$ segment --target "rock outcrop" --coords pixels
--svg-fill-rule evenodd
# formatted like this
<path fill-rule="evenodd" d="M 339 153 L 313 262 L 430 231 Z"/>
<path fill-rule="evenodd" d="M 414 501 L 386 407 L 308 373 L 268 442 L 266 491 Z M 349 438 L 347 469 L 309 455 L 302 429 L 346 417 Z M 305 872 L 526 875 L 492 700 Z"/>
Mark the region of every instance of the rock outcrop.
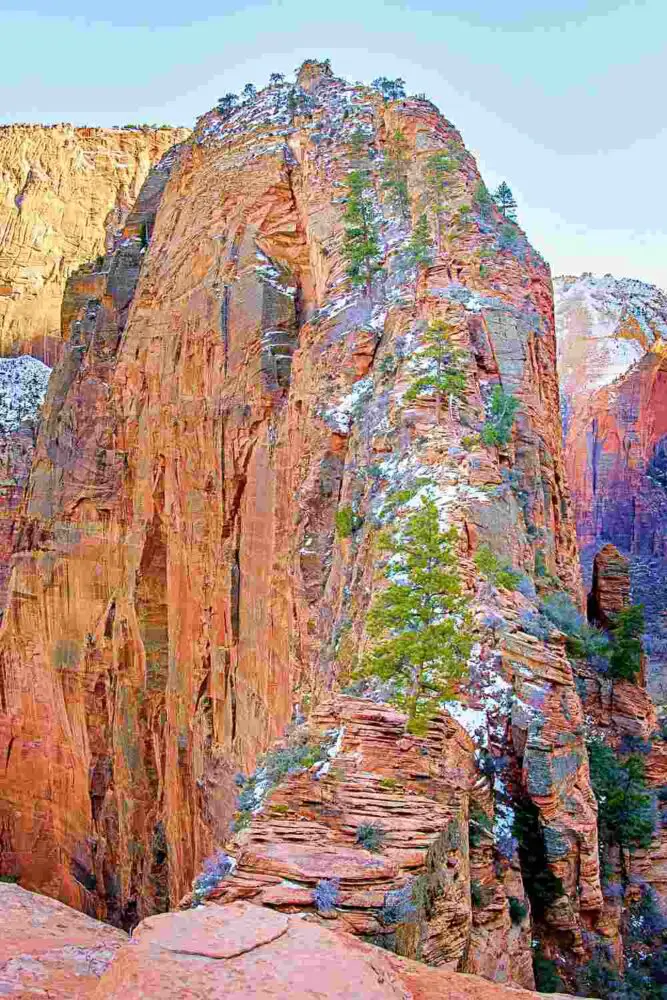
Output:
<path fill-rule="evenodd" d="M 423 738 L 412 737 L 405 729 L 406 716 L 385 705 L 340 696 L 313 713 L 308 725 L 308 739 L 315 745 L 330 742 L 324 763 L 292 776 L 262 796 L 262 808 L 226 847 L 235 863 L 232 873 L 206 896 L 224 904 L 242 898 L 288 913 L 302 910 L 329 925 L 434 965 L 475 972 L 497 981 L 533 987 L 529 911 L 517 857 L 507 858 L 500 870 L 492 865 L 493 828 L 502 822 L 502 806 L 497 816 L 485 788 L 480 786 L 473 739 L 446 713 Z M 375 853 L 356 842 L 359 829 L 377 827 L 381 841 Z M 335 908 L 318 903 L 318 883 L 335 880 Z M 524 906 L 524 918 L 516 923 L 510 916 L 510 897 Z M 183 904 L 192 905 L 192 895 Z"/>
<path fill-rule="evenodd" d="M 0 634 L 1 736 L 6 769 L 2 808 L 2 866 L 23 882 L 126 927 L 182 898 L 202 860 L 227 840 L 238 793 L 235 775 L 255 769 L 257 758 L 300 713 L 333 712 L 328 699 L 364 644 L 367 606 L 381 584 L 377 537 L 393 516 L 431 490 L 443 521 L 458 529 L 461 573 L 476 624 L 469 679 L 449 712 L 473 739 L 442 764 L 462 773 L 419 776 L 416 747 L 389 713 L 379 753 L 405 752 L 408 784 L 427 780 L 433 805 L 405 803 L 405 829 L 419 841 L 419 865 L 437 827 L 470 807 L 472 746 L 477 746 L 476 800 L 494 832 L 470 859 L 484 904 L 472 915 L 468 870 L 451 902 L 451 941 L 433 930 L 433 956 L 463 966 L 462 941 L 470 941 L 472 971 L 527 981 L 527 928 L 510 927 L 507 897 L 523 898 L 513 823 L 515 807 L 527 810 L 544 851 L 543 866 L 563 881 L 564 893 L 540 916 L 538 932 L 553 958 L 584 954 L 583 931 L 601 909 L 594 802 L 583 740 L 583 715 L 561 634 L 530 629 L 538 590 L 561 586 L 583 603 L 562 453 L 550 275 L 542 259 L 492 205 L 457 131 L 426 99 L 385 100 L 373 88 L 349 86 L 318 64 L 306 64 L 296 87 L 279 82 L 229 111 L 212 111 L 148 179 L 109 259 L 74 274 L 64 295 L 64 353 L 51 378 L 14 554 L 7 606 Z M 347 182 L 352 168 L 364 169 L 368 217 L 377 225 L 383 268 L 367 290 L 350 285 L 345 244 Z M 463 355 L 466 389 L 459 401 L 410 395 L 427 325 L 440 320 Z M 521 406 L 506 438 L 485 446 L 478 434 L 491 419 L 493 388 L 515 395 Z M 422 210 L 441 237 L 432 265 L 416 274 L 404 252 Z M 293 847 L 271 819 L 262 875 L 294 871 Z M 514 568 L 509 589 L 487 580 L 472 559 L 484 544 Z M 335 806 L 349 813 L 343 837 L 314 813 L 303 816 L 319 830 L 313 849 L 333 839 L 342 852 L 353 820 L 352 801 Z M 367 759 L 380 763 L 360 716 L 349 721 Z M 361 926 L 370 919 L 362 900 L 350 909 Z M 403 879 L 409 865 L 397 863 L 382 877 Z M 395 820 L 389 795 L 380 810 L 388 825 Z M 369 779 L 350 770 L 350 794 Z M 444 171 L 448 180 L 435 199 L 431 186 Z"/>
<path fill-rule="evenodd" d="M 644 604 L 647 622 L 646 643 L 649 659 L 649 686 L 657 698 L 664 698 L 667 675 L 667 402 L 667 295 L 657 288 L 634 280 L 587 276 L 558 278 L 554 280 L 559 366 L 566 418 L 565 454 L 584 572 L 589 581 L 594 554 L 606 543 L 612 543 L 630 562 L 633 600 Z"/>
<path fill-rule="evenodd" d="M 102 1000 L 160 1000 L 177 996 L 201 1000 L 223 996 L 227 998 L 282 997 L 342 1000 L 353 994 L 371 1000 L 522 1000 L 545 995 L 502 987 L 475 976 L 460 975 L 409 961 L 295 916 L 273 912 L 241 901 L 222 907 L 204 907 L 186 913 L 158 915 L 143 921 L 100 982 L 95 996 Z"/>
<path fill-rule="evenodd" d="M 60 308 L 66 280 L 76 268 L 111 249 L 114 230 L 122 226 L 150 169 L 174 143 L 186 138 L 189 130 L 168 128 L 76 128 L 72 126 L 9 125 L 0 128 L 0 356 L 29 354 L 52 366 L 60 356 Z"/>
<path fill-rule="evenodd" d="M 54 900 L 25 890 L 16 885 L 0 882 L 0 911 L 2 915 L 2 934 L 0 938 L 0 995 L 25 1000 L 35 997 L 47 997 L 51 1000 L 68 1000 L 93 996 L 99 980 L 110 964 L 119 948 L 128 940 L 122 931 L 101 923 Z"/>

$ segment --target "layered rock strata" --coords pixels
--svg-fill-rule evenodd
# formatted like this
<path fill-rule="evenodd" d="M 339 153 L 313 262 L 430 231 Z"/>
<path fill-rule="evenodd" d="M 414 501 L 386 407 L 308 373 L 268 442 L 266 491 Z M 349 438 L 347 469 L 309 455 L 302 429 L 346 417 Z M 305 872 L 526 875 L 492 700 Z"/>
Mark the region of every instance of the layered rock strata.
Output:
<path fill-rule="evenodd" d="M 364 617 L 380 585 L 377 536 L 406 502 L 418 502 L 428 480 L 444 523 L 458 527 L 461 571 L 477 625 L 469 682 L 450 712 L 468 731 L 488 772 L 479 778 L 489 816 L 501 817 L 493 838 L 477 860 L 477 881 L 494 891 L 468 933 L 498 956 L 509 937 L 505 893 L 493 872 L 518 865 L 512 826 L 514 804 L 532 802 L 549 865 L 567 891 L 541 920 L 544 940 L 583 955 L 582 931 L 601 909 L 594 805 L 583 742 L 581 705 L 559 633 L 536 639 L 527 626 L 539 589 L 561 585 L 581 601 L 575 538 L 563 468 L 550 277 L 545 263 L 484 197 L 479 175 L 455 128 L 423 98 L 386 102 L 371 88 L 349 86 L 320 64 L 306 64 L 296 87 L 278 83 L 230 112 L 210 111 L 156 179 L 149 180 L 112 258 L 72 279 L 64 299 L 65 352 L 51 379 L 14 560 L 0 646 L 6 773 L 2 826 L 4 867 L 23 882 L 128 927 L 185 894 L 201 860 L 226 840 L 237 797 L 236 772 L 247 772 L 299 709 L 322 705 L 365 641 Z M 440 319 L 465 357 L 466 398 L 443 409 L 436 398 L 407 399 L 426 327 Z M 367 196 L 379 234 L 383 267 L 369 294 L 349 283 L 345 245 L 347 178 L 355 166 L 368 172 Z M 433 265 L 417 275 L 405 258 L 412 222 L 434 204 L 429 186 L 435 157 L 449 177 L 431 227 L 442 234 Z M 508 444 L 490 448 L 479 439 L 495 385 L 521 402 Z M 471 558 L 482 543 L 521 572 L 521 593 L 494 586 L 480 574 Z M 408 150 L 402 162 L 411 220 L 391 196 L 397 130 Z M 336 531 L 336 512 L 355 514 L 352 533 Z M 476 947 L 480 972 L 495 975 Z"/>

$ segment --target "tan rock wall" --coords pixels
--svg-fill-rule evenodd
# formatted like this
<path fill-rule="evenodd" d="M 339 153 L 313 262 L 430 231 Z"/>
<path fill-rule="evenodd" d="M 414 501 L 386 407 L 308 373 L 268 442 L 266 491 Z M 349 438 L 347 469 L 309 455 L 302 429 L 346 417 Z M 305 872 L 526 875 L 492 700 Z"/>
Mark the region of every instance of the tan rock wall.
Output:
<path fill-rule="evenodd" d="M 0 127 L 0 357 L 29 353 L 52 366 L 60 355 L 60 307 L 66 280 L 77 267 L 111 248 L 114 230 L 122 226 L 149 170 L 171 146 L 186 137 L 188 129 L 161 129 L 121 130 L 56 126 L 13 125 Z"/>

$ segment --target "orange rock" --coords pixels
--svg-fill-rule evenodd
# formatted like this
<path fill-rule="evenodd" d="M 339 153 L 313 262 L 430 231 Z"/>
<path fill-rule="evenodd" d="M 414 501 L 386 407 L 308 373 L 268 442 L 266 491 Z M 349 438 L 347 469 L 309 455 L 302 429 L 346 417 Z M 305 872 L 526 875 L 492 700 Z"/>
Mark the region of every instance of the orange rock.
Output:
<path fill-rule="evenodd" d="M 50 898 L 26 891 L 17 885 L 0 882 L 0 911 L 2 915 L 2 934 L 0 938 L 0 995 L 19 998 L 44 997 L 59 1000 L 92 996 L 101 975 L 106 971 L 118 949 L 127 941 L 127 936 L 121 931 L 101 923 Z"/>
<path fill-rule="evenodd" d="M 236 1000 L 259 997 L 348 998 L 352 995 L 369 1000 L 508 1000 L 538 998 L 538 993 L 508 989 L 475 976 L 460 975 L 403 959 L 298 917 L 281 914 L 242 902 L 223 907 L 207 907 L 185 913 L 160 915 L 143 921 L 100 982 L 95 996 L 102 1000 L 155 1000 L 177 996 L 194 1000 L 224 996 Z"/>

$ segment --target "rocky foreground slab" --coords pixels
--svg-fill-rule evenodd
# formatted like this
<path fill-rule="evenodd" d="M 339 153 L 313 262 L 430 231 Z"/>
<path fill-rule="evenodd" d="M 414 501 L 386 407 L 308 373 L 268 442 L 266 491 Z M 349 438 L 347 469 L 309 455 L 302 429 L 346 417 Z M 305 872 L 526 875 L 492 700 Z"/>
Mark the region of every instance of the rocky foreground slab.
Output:
<path fill-rule="evenodd" d="M 544 995 L 500 986 L 474 976 L 461 975 L 403 959 L 346 935 L 337 934 L 298 915 L 288 915 L 240 901 L 224 906 L 210 905 L 183 912 L 161 914 L 142 921 L 129 942 L 125 934 L 55 901 L 9 884 L 0 884 L 3 933 L 0 943 L 0 995 L 14 998 L 47 997 L 51 1000 L 78 997 L 112 1000 L 228 998 L 362 998 L 373 1000 L 525 1000 Z"/>

